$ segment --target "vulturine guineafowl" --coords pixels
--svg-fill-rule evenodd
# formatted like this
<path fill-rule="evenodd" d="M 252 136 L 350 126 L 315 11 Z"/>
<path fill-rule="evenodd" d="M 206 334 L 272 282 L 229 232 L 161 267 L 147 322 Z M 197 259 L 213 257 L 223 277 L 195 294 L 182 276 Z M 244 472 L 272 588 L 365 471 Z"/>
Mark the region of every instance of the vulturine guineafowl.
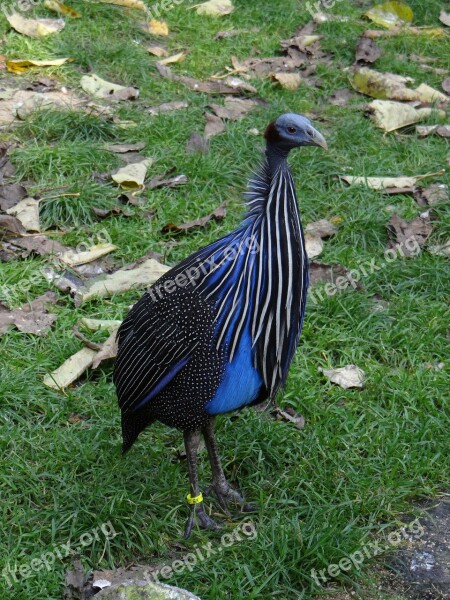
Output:
<path fill-rule="evenodd" d="M 214 420 L 217 415 L 253 405 L 275 396 L 285 382 L 299 339 L 304 316 L 308 281 L 308 263 L 293 179 L 287 161 L 289 150 L 302 146 L 327 146 L 324 138 L 304 116 L 288 112 L 270 124 L 265 131 L 266 147 L 265 158 L 260 170 L 249 182 L 246 198 L 247 211 L 244 219 L 237 229 L 191 255 L 161 277 L 132 308 L 120 327 L 118 335 L 118 351 L 114 375 L 122 416 L 123 452 L 130 448 L 142 430 L 156 420 L 184 431 L 190 486 L 188 498 L 191 510 L 185 533 L 186 538 L 190 533 L 195 519 L 204 528 L 219 528 L 204 509 L 197 474 L 197 449 L 203 433 L 212 469 L 212 487 L 222 508 L 226 511 L 228 502 L 239 504 L 244 511 L 253 509 L 228 483 L 222 468 L 214 435 Z"/>

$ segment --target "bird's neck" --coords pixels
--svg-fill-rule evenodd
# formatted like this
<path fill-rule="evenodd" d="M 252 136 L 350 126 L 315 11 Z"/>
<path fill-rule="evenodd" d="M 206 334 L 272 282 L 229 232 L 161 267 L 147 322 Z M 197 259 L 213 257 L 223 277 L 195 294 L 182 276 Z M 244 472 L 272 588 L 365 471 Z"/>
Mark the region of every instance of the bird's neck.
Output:
<path fill-rule="evenodd" d="M 266 159 L 269 170 L 274 176 L 280 168 L 290 169 L 287 162 L 288 150 L 281 148 L 277 146 L 273 146 L 269 145 L 265 152 Z"/>

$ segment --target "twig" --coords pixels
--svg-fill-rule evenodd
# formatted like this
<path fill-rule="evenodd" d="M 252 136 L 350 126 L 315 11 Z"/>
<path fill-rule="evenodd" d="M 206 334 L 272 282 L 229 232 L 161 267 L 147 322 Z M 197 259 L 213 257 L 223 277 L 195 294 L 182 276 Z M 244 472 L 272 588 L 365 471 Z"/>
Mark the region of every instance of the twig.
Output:
<path fill-rule="evenodd" d="M 102 346 L 93 342 L 87 338 L 81 333 L 76 325 L 73 325 L 73 330 L 75 337 L 79 339 L 89 348 L 96 351 L 100 351 Z"/>

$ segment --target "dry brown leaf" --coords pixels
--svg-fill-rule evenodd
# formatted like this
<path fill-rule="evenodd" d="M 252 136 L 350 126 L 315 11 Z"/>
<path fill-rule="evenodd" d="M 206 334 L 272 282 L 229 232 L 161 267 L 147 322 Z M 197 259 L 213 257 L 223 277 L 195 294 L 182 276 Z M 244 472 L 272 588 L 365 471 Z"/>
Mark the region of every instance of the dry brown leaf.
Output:
<path fill-rule="evenodd" d="M 166 112 L 171 112 L 177 110 L 183 109 L 189 107 L 189 103 L 186 101 L 172 101 L 174 102 L 163 103 L 159 105 L 148 107 L 147 110 L 150 114 L 155 115 Z"/>
<path fill-rule="evenodd" d="M 161 58 L 170 56 L 166 48 L 157 44 L 150 44 L 147 48 L 148 52 L 153 55 Z"/>
<path fill-rule="evenodd" d="M 61 390 L 66 388 L 79 378 L 89 367 L 91 367 L 97 352 L 89 348 L 83 348 L 64 362 L 59 368 L 44 377 L 43 382 L 46 386 L 56 390 Z"/>
<path fill-rule="evenodd" d="M 450 138 L 450 125 L 433 125 L 429 126 L 416 126 L 416 131 L 419 137 L 422 138 L 427 137 L 434 134 L 444 138 Z"/>
<path fill-rule="evenodd" d="M 180 233 L 192 230 L 197 228 L 201 228 L 206 226 L 210 221 L 215 220 L 222 220 L 226 215 L 226 203 L 223 203 L 216 209 L 208 215 L 192 221 L 178 225 L 171 223 L 164 226 L 161 230 L 162 233 Z"/>
<path fill-rule="evenodd" d="M 302 81 L 302 76 L 298 73 L 277 72 L 279 73 L 271 73 L 271 78 L 279 83 L 281 87 L 290 91 L 296 91 L 299 87 Z"/>
<path fill-rule="evenodd" d="M 432 227 L 430 223 L 421 217 L 417 217 L 412 222 L 407 222 L 396 214 L 392 215 L 388 226 L 389 232 L 393 240 L 391 245 L 400 244 L 402 245 L 404 256 L 414 256 L 417 252 L 414 248 L 409 250 L 411 240 L 413 240 L 421 247 L 425 245 L 427 239 L 432 231 Z"/>
<path fill-rule="evenodd" d="M 436 183 L 431 185 L 427 188 L 418 187 L 414 189 L 414 198 L 419 205 L 424 206 L 433 206 L 437 204 L 445 203 L 449 202 L 449 190 L 448 185 L 441 183 Z"/>
<path fill-rule="evenodd" d="M 12 239 L 5 243 L 4 246 L 21 258 L 26 258 L 31 255 L 40 255 L 38 256 L 52 255 L 57 256 L 69 249 L 56 240 L 52 240 L 44 235 L 29 235 L 24 237 Z"/>
<path fill-rule="evenodd" d="M 209 1 L 190 7 L 196 10 L 199 15 L 218 16 L 223 16 L 231 13 L 235 10 L 231 0 L 207 0 Z"/>
<path fill-rule="evenodd" d="M 238 78 L 228 77 L 223 81 L 216 80 L 210 81 L 201 81 L 187 76 L 175 75 L 170 68 L 157 62 L 155 66 L 161 76 L 170 80 L 179 82 L 194 91 L 212 94 L 239 94 L 243 91 L 256 92 L 254 87 Z"/>
<path fill-rule="evenodd" d="M 20 184 L 7 184 L 0 186 L 0 210 L 6 211 L 16 205 L 20 201 L 27 197 L 27 191 L 25 187 Z"/>
<path fill-rule="evenodd" d="M 139 142 L 132 144 L 110 144 L 105 146 L 106 150 L 111 152 L 120 154 L 124 153 L 133 152 L 138 152 L 146 147 L 146 142 Z"/>
<path fill-rule="evenodd" d="M 326 219 L 322 219 L 317 221 L 310 223 L 306 225 L 305 232 L 320 237 L 321 239 L 325 239 L 330 237 L 336 234 L 337 230 L 337 226 Z"/>
<path fill-rule="evenodd" d="M 40 231 L 39 208 L 39 200 L 35 200 L 34 198 L 25 198 L 19 202 L 14 206 L 7 210 L 7 214 L 15 216 L 27 231 Z"/>
<path fill-rule="evenodd" d="M 376 61 L 382 54 L 381 50 L 373 40 L 364 36 L 361 36 L 358 41 L 356 51 L 355 60 L 360 63 L 372 63 Z"/>
<path fill-rule="evenodd" d="M 344 389 L 355 388 L 364 388 L 365 376 L 364 371 L 355 365 L 348 365 L 343 367 L 334 369 L 328 369 L 318 368 L 332 383 L 335 383 Z"/>
<path fill-rule="evenodd" d="M 204 133 L 204 138 L 209 139 L 220 134 L 224 131 L 225 127 L 223 121 L 217 116 L 211 113 L 205 113 L 206 123 Z"/>
<path fill-rule="evenodd" d="M 143 161 L 136 163 L 129 164 L 119 169 L 114 173 L 111 176 L 114 182 L 118 184 L 122 188 L 128 190 L 135 190 L 140 189 L 143 187 L 147 171 L 153 162 L 153 159 L 144 159 Z"/>
<path fill-rule="evenodd" d="M 167 188 L 173 188 L 178 186 L 187 184 L 189 180 L 187 176 L 183 174 L 177 175 L 173 177 L 166 178 L 167 175 L 175 169 L 172 169 L 163 175 L 158 175 L 154 177 L 146 184 L 146 188 L 152 189 Z"/>
<path fill-rule="evenodd" d="M 169 36 L 169 30 L 168 26 L 166 22 L 161 20 L 152 19 L 148 24 L 148 31 L 151 35 L 162 36 Z"/>
<path fill-rule="evenodd" d="M 429 27 L 410 27 L 406 28 L 398 27 L 394 27 L 391 29 L 386 31 L 376 30 L 366 30 L 363 35 L 374 40 L 381 37 L 390 37 L 400 35 L 417 35 L 430 37 L 434 39 L 438 39 L 447 36 L 443 28 Z"/>
<path fill-rule="evenodd" d="M 200 153 L 205 154 L 209 148 L 209 144 L 208 139 L 195 132 L 190 136 L 190 137 L 186 145 L 186 152 L 190 154 Z"/>
<path fill-rule="evenodd" d="M 342 280 L 347 280 L 348 282 L 347 276 L 349 272 L 345 267 L 339 264 L 330 264 L 313 261 L 310 265 L 310 283 L 311 287 L 321 284 L 331 284 L 336 285 L 339 283 L 338 287 L 341 287 L 340 283 L 346 283 Z"/>
<path fill-rule="evenodd" d="M 127 87 L 106 81 L 94 74 L 90 75 L 86 75 L 81 78 L 80 84 L 83 90 L 88 93 L 97 98 L 108 99 L 116 101 L 121 100 L 129 100 L 136 99 L 139 94 L 139 89 L 132 87 Z"/>
<path fill-rule="evenodd" d="M 11 14 L 5 13 L 6 18 L 11 26 L 18 32 L 29 37 L 36 38 L 44 37 L 48 35 L 60 32 L 65 27 L 65 23 L 63 19 L 28 19 L 17 13 Z"/>
<path fill-rule="evenodd" d="M 81 15 L 76 11 L 72 8 L 63 3 L 58 0 L 44 0 L 44 6 L 48 9 L 63 15 L 63 16 L 67 16 L 73 18 L 79 18 Z"/>
<path fill-rule="evenodd" d="M 393 131 L 400 128 L 419 122 L 432 115 L 441 118 L 445 118 L 445 112 L 441 110 L 435 110 L 431 108 L 414 108 L 410 105 L 388 100 L 374 100 L 368 106 L 375 124 L 382 129 L 387 132 Z"/>
<path fill-rule="evenodd" d="M 169 270 L 170 268 L 153 259 L 148 259 L 134 269 L 121 269 L 108 275 L 100 280 L 92 282 L 87 289 L 76 289 L 75 294 L 75 304 L 78 306 L 85 302 L 94 298 L 98 298 L 109 297 L 115 294 L 123 293 L 131 289 L 141 289 L 146 288 L 153 283 Z"/>
<path fill-rule="evenodd" d="M 58 316 L 48 312 L 47 304 L 53 305 L 58 301 L 58 296 L 53 292 L 48 292 L 29 303 L 23 304 L 19 309 L 10 310 L 0 304 L 0 334 L 5 333 L 10 327 L 15 326 L 22 332 L 38 335 L 43 335 L 47 333 Z"/>
<path fill-rule="evenodd" d="M 118 348 L 117 333 L 118 327 L 114 330 L 113 330 L 107 340 L 103 343 L 101 348 L 95 357 L 92 366 L 95 370 L 99 366 L 101 362 L 117 357 Z"/>
<path fill-rule="evenodd" d="M 224 105 L 210 104 L 210 106 L 216 115 L 222 119 L 228 119 L 234 121 L 242 119 L 248 112 L 258 105 L 256 101 L 249 99 L 229 97 L 226 97 L 224 101 Z"/>
<path fill-rule="evenodd" d="M 283 420 L 294 424 L 297 428 L 302 429 L 305 424 L 305 419 L 302 415 L 298 415 L 291 407 L 287 407 L 284 409 L 279 408 L 281 407 L 277 407 L 271 411 L 270 415 L 278 420 Z"/>
<path fill-rule="evenodd" d="M 6 234 L 11 235 L 11 234 L 15 235 L 25 233 L 25 229 L 19 220 L 15 217 L 7 215 L 0 214 L 0 237 L 2 237 Z"/>
<path fill-rule="evenodd" d="M 328 98 L 329 102 L 334 105 L 339 106 L 344 106 L 352 99 L 357 96 L 347 88 L 342 88 L 335 91 L 333 95 Z"/>

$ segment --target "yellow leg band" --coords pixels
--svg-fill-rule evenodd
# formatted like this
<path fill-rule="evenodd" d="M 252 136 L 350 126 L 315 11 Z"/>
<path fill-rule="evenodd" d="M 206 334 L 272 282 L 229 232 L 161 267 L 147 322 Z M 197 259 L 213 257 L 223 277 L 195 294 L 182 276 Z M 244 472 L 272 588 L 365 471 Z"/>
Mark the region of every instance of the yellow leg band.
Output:
<path fill-rule="evenodd" d="M 187 496 L 187 500 L 189 504 L 197 504 L 203 502 L 203 498 L 202 493 L 199 493 L 199 495 L 194 497 L 192 497 L 190 493 Z"/>

